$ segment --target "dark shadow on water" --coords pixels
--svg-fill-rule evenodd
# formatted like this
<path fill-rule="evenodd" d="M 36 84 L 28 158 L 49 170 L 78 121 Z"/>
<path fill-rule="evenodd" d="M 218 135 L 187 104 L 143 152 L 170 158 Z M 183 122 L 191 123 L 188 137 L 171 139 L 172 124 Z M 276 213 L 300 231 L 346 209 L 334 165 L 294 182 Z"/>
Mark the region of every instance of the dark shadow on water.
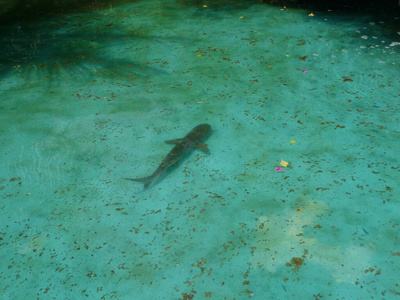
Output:
<path fill-rule="evenodd" d="M 135 60 L 135 48 L 139 45 L 156 43 L 160 40 L 179 40 L 183 38 L 172 36 L 154 36 L 141 29 L 138 30 L 118 27 L 113 24 L 119 16 L 105 18 L 103 14 L 92 12 L 88 14 L 83 13 L 73 16 L 59 16 L 37 21 L 20 21 L 9 24 L 0 25 L 0 39 L 2 46 L 0 50 L 0 79 L 12 73 L 16 73 L 26 80 L 37 80 L 47 78 L 47 82 L 52 84 L 59 83 L 62 77 L 84 73 L 88 74 L 92 73 L 100 77 L 110 78 L 123 77 L 129 81 L 136 78 L 144 78 L 168 73 L 163 69 L 152 67 L 144 59 L 138 56 Z M 121 48 L 120 54 L 116 54 L 113 48 Z"/>
<path fill-rule="evenodd" d="M 144 28 L 137 30 L 114 26 L 113 21 L 118 24 L 123 17 L 131 18 L 130 11 L 124 16 L 119 15 L 104 17 L 104 8 L 111 10 L 128 0 L 109 1 L 103 0 L 94 0 L 89 3 L 71 0 L 69 7 L 66 1 L 34 0 L 26 1 L 17 0 L 6 3 L 20 4 L 19 9 L 15 5 L 3 15 L 3 22 L 0 26 L 0 79 L 15 72 L 27 80 L 32 80 L 47 77 L 49 83 L 58 83 L 62 76 L 81 73 L 94 74 L 108 78 L 113 77 L 125 77 L 128 81 L 137 78 L 166 74 L 165 69 L 152 67 L 142 58 L 133 59 L 135 51 L 134 42 L 151 44 L 161 40 L 172 40 L 190 43 L 177 36 L 155 36 Z M 389 19 L 397 10 L 386 11 L 382 8 L 396 7 L 397 1 L 390 0 L 390 6 L 385 5 L 389 0 L 375 1 L 347 0 L 331 1 L 297 0 L 276 1 L 272 0 L 217 0 L 204 2 L 203 0 L 177 0 L 172 3 L 164 4 L 161 0 L 159 6 L 163 9 L 181 9 L 197 7 L 197 14 L 205 18 L 211 17 L 219 11 L 240 10 L 256 5 L 273 5 L 304 9 L 309 9 L 315 12 L 320 10 L 316 17 L 324 18 L 325 14 L 336 13 L 335 19 L 340 21 L 340 14 L 352 13 L 352 19 L 356 21 L 358 14 L 369 13 Z M 394 36 L 399 30 L 399 19 L 392 18 L 392 23 L 388 24 Z M 121 50 L 119 57 L 112 48 L 116 46 Z M 67 14 L 75 11 L 80 13 L 72 16 Z M 13 21 L 6 17 L 15 14 Z M 51 2 L 56 4 L 43 5 Z M 0 0 L 3 5 L 5 0 Z"/>
<path fill-rule="evenodd" d="M 16 22 L 31 22 L 45 19 L 51 16 L 63 15 L 69 13 L 101 10 L 129 3 L 140 1 L 141 0 L 60 0 L 0 0 L 0 24 L 12 24 Z"/>

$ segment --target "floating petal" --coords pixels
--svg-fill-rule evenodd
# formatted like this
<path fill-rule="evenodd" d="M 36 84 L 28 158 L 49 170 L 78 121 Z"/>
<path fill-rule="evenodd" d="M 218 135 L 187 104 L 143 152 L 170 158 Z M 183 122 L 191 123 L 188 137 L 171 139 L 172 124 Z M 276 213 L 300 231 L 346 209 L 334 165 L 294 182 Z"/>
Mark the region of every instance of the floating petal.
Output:
<path fill-rule="evenodd" d="M 280 165 L 283 167 L 286 167 L 290 164 L 288 162 L 281 159 Z"/>

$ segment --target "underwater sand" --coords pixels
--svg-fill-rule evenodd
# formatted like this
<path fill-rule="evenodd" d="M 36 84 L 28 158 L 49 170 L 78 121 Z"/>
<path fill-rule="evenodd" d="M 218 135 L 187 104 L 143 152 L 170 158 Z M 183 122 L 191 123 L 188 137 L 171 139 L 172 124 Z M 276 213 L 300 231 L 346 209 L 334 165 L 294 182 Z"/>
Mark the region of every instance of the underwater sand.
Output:
<path fill-rule="evenodd" d="M 390 28 L 390 21 L 366 14 L 305 10 L 260 4 L 214 6 L 169 0 L 165 1 L 142 1 L 101 9 L 70 13 L 28 22 L 1 26 L 3 41 L 0 88 L 0 151 L 1 155 L 0 176 L 1 209 L 0 232 L 0 299 L 204 299 L 393 299 L 400 294 L 398 275 L 400 264 L 399 232 L 400 212 L 399 181 L 400 101 L 400 36 Z M 141 184 L 123 179 L 150 176 L 171 149 L 164 141 L 185 136 L 192 128 L 201 123 L 209 123 L 214 131 L 207 141 L 211 155 L 196 151 L 177 169 L 151 188 L 144 190 Z M 280 165 L 281 159 L 290 163 L 286 168 Z"/>

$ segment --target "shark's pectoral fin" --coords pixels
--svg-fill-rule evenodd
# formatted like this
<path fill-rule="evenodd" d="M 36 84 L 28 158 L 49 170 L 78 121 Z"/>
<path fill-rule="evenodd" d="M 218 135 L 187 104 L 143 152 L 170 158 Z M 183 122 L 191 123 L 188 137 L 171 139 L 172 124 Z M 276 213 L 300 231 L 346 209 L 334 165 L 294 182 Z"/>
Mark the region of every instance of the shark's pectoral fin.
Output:
<path fill-rule="evenodd" d="M 154 178 L 152 177 L 154 176 L 148 176 L 150 177 L 140 178 L 126 178 L 124 179 L 136 182 L 139 182 L 144 184 L 144 189 L 148 188 L 152 183 Z"/>
<path fill-rule="evenodd" d="M 171 140 L 164 141 L 167 143 L 170 144 L 178 144 L 183 140 L 181 139 L 173 139 Z"/>
<path fill-rule="evenodd" d="M 208 145 L 203 143 L 199 143 L 195 146 L 196 148 L 196 149 L 200 150 L 207 154 L 210 154 L 210 152 L 208 148 Z"/>

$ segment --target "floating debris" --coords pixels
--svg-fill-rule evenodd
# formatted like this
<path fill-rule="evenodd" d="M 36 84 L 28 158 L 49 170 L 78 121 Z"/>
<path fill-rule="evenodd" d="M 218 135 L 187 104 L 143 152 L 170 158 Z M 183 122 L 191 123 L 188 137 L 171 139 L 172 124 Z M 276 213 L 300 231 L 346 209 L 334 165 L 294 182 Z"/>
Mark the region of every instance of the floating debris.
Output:
<path fill-rule="evenodd" d="M 289 163 L 288 162 L 281 159 L 280 165 L 283 167 L 288 167 Z"/>

